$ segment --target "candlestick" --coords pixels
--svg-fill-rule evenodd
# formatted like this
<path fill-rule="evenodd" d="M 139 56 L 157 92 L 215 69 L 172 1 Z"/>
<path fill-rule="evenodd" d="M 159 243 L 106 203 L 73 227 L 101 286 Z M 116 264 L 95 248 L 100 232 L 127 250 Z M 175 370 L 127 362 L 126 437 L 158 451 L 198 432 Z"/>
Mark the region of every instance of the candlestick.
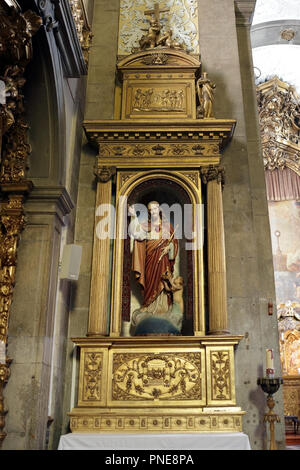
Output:
<path fill-rule="evenodd" d="M 271 378 L 258 378 L 257 384 L 260 385 L 263 391 L 268 394 L 267 397 L 267 405 L 269 410 L 264 416 L 264 422 L 268 422 L 270 426 L 270 445 L 269 450 L 277 450 L 276 444 L 275 437 L 275 423 L 280 421 L 280 417 L 275 413 L 273 409 L 275 405 L 275 402 L 272 395 L 277 392 L 283 382 L 282 378 Z"/>
<path fill-rule="evenodd" d="M 274 378 L 275 371 L 274 366 L 274 358 L 273 349 L 266 349 L 266 373 L 267 377 L 272 378 Z"/>

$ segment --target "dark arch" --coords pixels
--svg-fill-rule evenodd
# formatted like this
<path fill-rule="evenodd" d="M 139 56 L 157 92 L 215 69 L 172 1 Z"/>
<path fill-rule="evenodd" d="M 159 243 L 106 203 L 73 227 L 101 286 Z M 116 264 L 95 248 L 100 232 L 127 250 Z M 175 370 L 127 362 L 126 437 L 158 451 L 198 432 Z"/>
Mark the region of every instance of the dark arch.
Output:
<path fill-rule="evenodd" d="M 53 32 L 42 27 L 33 39 L 33 59 L 28 65 L 26 71 L 26 83 L 24 89 L 25 106 L 29 128 L 29 141 L 32 147 L 32 152 L 30 156 L 28 177 L 38 186 L 49 185 L 64 185 L 66 177 L 66 156 L 65 131 L 66 127 L 65 114 L 64 88 L 63 86 L 64 76 L 59 52 L 57 48 Z"/>
<path fill-rule="evenodd" d="M 190 197 L 185 189 L 178 183 L 170 179 L 152 176 L 154 178 L 143 182 L 136 186 L 131 192 L 128 198 L 128 204 L 140 203 L 145 205 L 151 200 L 157 200 L 160 204 L 165 203 L 170 205 L 177 203 L 181 205 L 183 214 L 185 204 L 192 204 Z M 185 274 L 185 310 L 182 335 L 193 335 L 193 254 L 191 250 L 184 250 L 186 239 L 183 232 L 183 237 L 180 241 L 180 251 L 185 253 L 185 257 L 181 257 L 180 268 Z M 130 237 L 127 237 L 124 241 L 123 276 L 122 295 L 122 320 L 126 321 L 130 321 L 130 309 L 131 287 L 133 282 L 131 271 Z M 128 218 L 127 223 L 131 220 Z"/>

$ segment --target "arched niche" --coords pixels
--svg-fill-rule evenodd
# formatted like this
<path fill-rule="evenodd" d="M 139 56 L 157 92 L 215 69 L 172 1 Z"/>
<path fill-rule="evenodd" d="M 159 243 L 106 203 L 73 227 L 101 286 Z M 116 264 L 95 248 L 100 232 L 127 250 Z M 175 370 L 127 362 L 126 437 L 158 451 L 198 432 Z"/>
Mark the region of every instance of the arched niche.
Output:
<path fill-rule="evenodd" d="M 122 171 L 118 176 L 116 206 L 116 234 L 114 246 L 111 317 L 111 336 L 130 335 L 130 323 L 132 312 L 142 304 L 142 293 L 132 273 L 132 247 L 133 241 L 128 235 L 128 227 L 130 220 L 127 210 L 128 205 L 139 204 L 146 206 L 151 200 L 170 207 L 169 220 L 177 232 L 179 250 L 174 269 L 174 276 L 183 276 L 184 286 L 183 296 L 184 302 L 184 314 L 182 330 L 181 334 L 189 336 L 204 334 L 205 330 L 204 321 L 203 249 L 203 225 L 201 191 L 201 185 L 196 172 L 192 175 L 185 172 L 150 171 L 146 172 L 137 172 L 130 177 L 122 184 Z M 117 236 L 123 232 L 123 239 Z M 180 211 L 174 215 L 176 208 Z"/>
<path fill-rule="evenodd" d="M 33 180 L 35 186 L 54 185 L 64 185 L 66 178 L 66 126 L 65 111 L 64 88 L 63 84 L 64 76 L 60 57 L 53 34 L 41 29 L 33 39 L 33 58 L 26 70 L 26 76 L 27 80 L 24 89 L 27 119 L 29 126 L 29 139 L 32 149 L 29 159 L 29 166 L 28 177 Z"/>

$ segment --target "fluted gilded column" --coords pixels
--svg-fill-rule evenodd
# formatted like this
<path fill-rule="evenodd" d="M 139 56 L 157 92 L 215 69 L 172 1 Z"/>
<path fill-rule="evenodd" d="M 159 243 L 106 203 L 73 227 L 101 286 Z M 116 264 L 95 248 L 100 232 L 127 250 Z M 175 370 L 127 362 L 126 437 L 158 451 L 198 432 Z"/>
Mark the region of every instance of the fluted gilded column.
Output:
<path fill-rule="evenodd" d="M 211 166 L 201 168 L 202 181 L 207 185 L 207 233 L 208 255 L 208 283 L 209 317 L 209 334 L 214 335 L 221 335 L 228 334 L 227 297 L 226 273 L 225 247 L 223 213 L 222 188 L 224 181 L 224 169 L 210 165 Z"/>
<path fill-rule="evenodd" d="M 87 336 L 107 336 L 109 329 L 109 320 L 108 316 L 109 302 L 109 283 L 110 267 L 109 263 L 110 259 L 110 237 L 100 238 L 97 232 L 97 226 L 100 214 L 98 209 L 102 204 L 111 205 L 112 185 L 112 178 L 116 171 L 115 167 L 96 166 L 95 171 L 97 178 L 96 213 L 95 214 L 95 229 L 92 264 L 92 273 L 90 299 L 88 330 Z"/>

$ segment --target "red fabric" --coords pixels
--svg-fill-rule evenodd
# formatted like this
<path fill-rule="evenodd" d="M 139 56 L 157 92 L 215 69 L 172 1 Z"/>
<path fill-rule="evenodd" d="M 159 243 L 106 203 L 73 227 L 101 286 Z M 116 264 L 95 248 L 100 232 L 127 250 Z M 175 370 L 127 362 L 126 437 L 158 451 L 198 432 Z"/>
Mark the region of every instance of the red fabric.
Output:
<path fill-rule="evenodd" d="M 159 260 L 163 249 L 170 243 L 168 238 L 163 239 L 160 232 L 160 238 L 142 241 L 135 241 L 133 256 L 132 268 L 136 275 L 137 280 L 143 289 L 144 295 L 144 302 L 143 306 L 148 306 L 159 296 L 163 289 L 163 285 L 161 281 L 162 275 L 168 271 L 173 272 L 175 260 L 178 252 L 178 240 L 174 237 L 172 241 L 174 246 L 174 259 L 170 261 L 168 253 Z M 165 230 L 169 231 L 170 237 L 174 232 L 173 227 L 166 222 L 164 222 L 162 228 L 162 232 Z"/>
<path fill-rule="evenodd" d="M 267 192 L 267 197 L 269 201 L 300 200 L 300 176 L 295 172 L 289 168 L 283 168 L 285 169 L 266 170 L 265 173 Z"/>

